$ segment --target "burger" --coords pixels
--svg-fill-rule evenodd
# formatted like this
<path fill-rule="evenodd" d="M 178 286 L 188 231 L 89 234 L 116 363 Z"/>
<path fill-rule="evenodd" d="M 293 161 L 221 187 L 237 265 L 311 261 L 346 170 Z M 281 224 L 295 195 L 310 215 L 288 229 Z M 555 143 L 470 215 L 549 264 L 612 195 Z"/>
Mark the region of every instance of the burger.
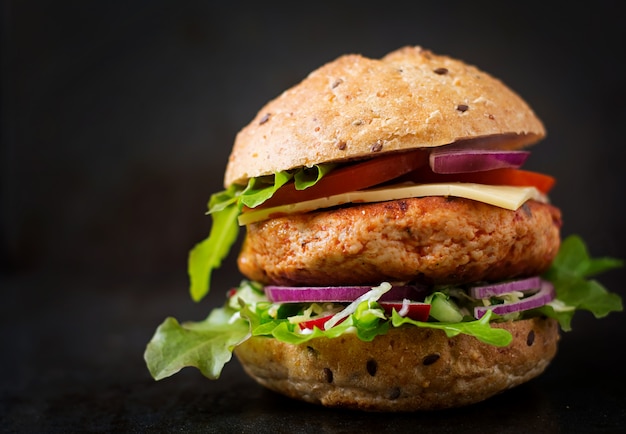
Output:
<path fill-rule="evenodd" d="M 556 355 L 561 331 L 570 331 L 573 313 L 583 310 L 599 318 L 623 309 L 621 298 L 593 279 L 596 274 L 623 265 L 619 259 L 590 257 L 579 235 L 561 239 L 562 213 L 549 199 L 554 177 L 522 168 L 530 155 L 529 147 L 545 137 L 544 124 L 521 97 L 496 78 L 467 63 L 415 46 L 406 46 L 377 59 L 349 53 L 327 63 L 262 107 L 253 120 L 238 133 L 224 175 L 224 190 L 211 196 L 207 209 L 213 220 L 209 237 L 191 249 L 188 265 L 191 297 L 198 302 L 209 292 L 211 274 L 225 259 L 242 231 L 246 231 L 236 263 L 243 276 L 239 285 L 225 291 L 224 305 L 213 309 L 205 320 L 181 323 L 169 316 L 157 329 L 143 356 L 154 379 L 166 378 L 186 367 L 196 367 L 209 379 L 216 379 L 234 353 L 246 373 L 262 386 L 292 398 L 329 407 L 391 412 L 436 410 L 475 404 L 542 374 Z"/>

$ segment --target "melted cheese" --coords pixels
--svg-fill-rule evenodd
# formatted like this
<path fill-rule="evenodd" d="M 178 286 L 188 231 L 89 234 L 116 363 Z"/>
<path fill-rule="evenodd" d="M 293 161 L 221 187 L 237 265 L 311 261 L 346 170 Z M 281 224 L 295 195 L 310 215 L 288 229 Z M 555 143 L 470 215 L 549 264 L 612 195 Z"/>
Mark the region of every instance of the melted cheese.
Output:
<path fill-rule="evenodd" d="M 357 191 L 301 202 L 245 212 L 240 215 L 238 220 L 240 225 L 244 225 L 290 214 L 308 212 L 320 209 L 351 203 L 368 203 L 427 196 L 449 196 L 465 198 L 479 201 L 510 210 L 515 210 L 528 200 L 532 199 L 547 202 L 547 198 L 534 187 L 522 187 L 489 185 L 469 183 L 436 183 L 434 184 L 402 184 L 390 187 Z"/>

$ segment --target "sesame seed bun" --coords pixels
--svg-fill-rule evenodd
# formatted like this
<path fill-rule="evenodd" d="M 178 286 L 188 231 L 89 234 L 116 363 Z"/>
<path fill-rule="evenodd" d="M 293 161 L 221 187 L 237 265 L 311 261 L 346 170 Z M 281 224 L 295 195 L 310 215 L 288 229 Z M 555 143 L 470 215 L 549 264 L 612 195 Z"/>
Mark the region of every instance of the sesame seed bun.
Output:
<path fill-rule="evenodd" d="M 356 54 L 344 55 L 314 71 L 302 81 L 265 105 L 251 122 L 238 133 L 225 173 L 224 186 L 246 183 L 249 178 L 301 167 L 311 167 L 315 164 L 371 157 L 375 154 L 418 148 L 431 148 L 469 139 L 488 139 L 492 146 L 505 149 L 518 149 L 537 142 L 545 136 L 543 124 L 524 100 L 499 80 L 471 65 L 415 46 L 401 48 L 380 59 L 372 59 Z"/>

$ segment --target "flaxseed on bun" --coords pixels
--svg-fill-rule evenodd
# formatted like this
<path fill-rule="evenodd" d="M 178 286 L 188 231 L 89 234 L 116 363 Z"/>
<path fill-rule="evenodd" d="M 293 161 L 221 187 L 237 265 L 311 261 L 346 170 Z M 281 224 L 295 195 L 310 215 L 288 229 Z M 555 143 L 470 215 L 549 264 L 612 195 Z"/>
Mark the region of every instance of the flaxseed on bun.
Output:
<path fill-rule="evenodd" d="M 168 317 L 159 327 L 143 355 L 154 379 L 165 378 L 188 366 L 197 368 L 208 378 L 217 379 L 234 352 L 249 376 L 263 386 L 290 397 L 325 406 L 372 411 L 422 411 L 457 407 L 480 402 L 541 375 L 555 356 L 561 330 L 568 331 L 575 311 L 588 310 L 598 318 L 622 309 L 621 299 L 587 278 L 622 263 L 605 259 L 590 266 L 583 241 L 575 235 L 561 241 L 561 210 L 548 199 L 555 180 L 552 176 L 522 169 L 530 146 L 545 137 L 545 128 L 528 104 L 502 81 L 464 62 L 417 47 L 403 47 L 377 60 L 351 53 L 322 66 L 261 108 L 255 118 L 237 134 L 224 177 L 225 190 L 212 195 L 208 205 L 213 224 L 208 238 L 194 246 L 189 256 L 190 294 L 198 302 L 209 292 L 211 274 L 227 256 L 241 228 L 246 232 L 237 262 L 244 279 L 227 293 L 226 303 L 200 322 L 182 323 Z"/>

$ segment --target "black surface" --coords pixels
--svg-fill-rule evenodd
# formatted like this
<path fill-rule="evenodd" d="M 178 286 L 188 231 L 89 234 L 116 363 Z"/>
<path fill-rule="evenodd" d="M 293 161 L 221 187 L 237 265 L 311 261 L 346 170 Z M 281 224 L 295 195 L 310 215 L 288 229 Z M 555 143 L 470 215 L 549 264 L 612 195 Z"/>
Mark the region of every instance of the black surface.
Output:
<path fill-rule="evenodd" d="M 574 331 L 563 335 L 558 356 L 542 377 L 483 403 L 462 409 L 434 413 L 381 415 L 330 410 L 282 398 L 255 385 L 233 360 L 218 381 L 207 380 L 191 369 L 159 382 L 152 381 L 142 359 L 143 351 L 157 325 L 170 315 L 182 320 L 200 320 L 221 301 L 223 289 L 239 282 L 232 254 L 215 278 L 213 294 L 198 305 L 187 294 L 186 252 L 208 233 L 209 220 L 204 214 L 208 195 L 221 189 L 223 172 L 236 132 L 250 121 L 262 104 L 305 77 L 313 69 L 349 51 L 377 57 L 404 45 L 419 45 L 466 60 L 504 80 L 530 103 L 547 127 L 548 137 L 532 149 L 527 168 L 553 174 L 558 181 L 549 198 L 564 211 L 563 235 L 582 234 L 594 256 L 626 257 L 625 153 L 623 126 L 626 115 L 625 31 L 620 3 L 608 0 L 571 4 L 541 1 L 384 2 L 378 5 L 360 1 L 272 2 L 147 1 L 119 2 L 11 0 L 2 2 L 2 88 L 0 164 L 0 431 L 23 433 L 110 432 L 330 432 L 466 432 L 609 433 L 626 431 L 625 313 L 597 320 L 584 315 L 575 318 Z M 624 297 L 626 269 L 610 272 L 601 282 Z"/>

